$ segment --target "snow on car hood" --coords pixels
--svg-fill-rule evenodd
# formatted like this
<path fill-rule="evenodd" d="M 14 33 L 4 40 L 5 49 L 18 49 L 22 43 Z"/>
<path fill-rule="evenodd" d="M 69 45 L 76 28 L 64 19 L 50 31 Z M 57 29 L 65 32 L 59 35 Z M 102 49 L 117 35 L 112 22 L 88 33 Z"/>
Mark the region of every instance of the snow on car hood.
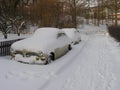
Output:
<path fill-rule="evenodd" d="M 29 38 L 19 41 L 16 42 L 12 44 L 11 48 L 14 50 L 25 50 L 35 52 L 41 52 L 41 51 L 45 53 L 47 53 L 54 50 L 56 47 L 60 47 L 61 45 L 65 45 L 65 42 L 61 42 L 64 40 L 60 40 L 59 43 L 56 37 L 57 37 L 57 34 L 60 30 L 56 28 L 40 28 L 38 29 L 37 29 L 35 33 Z M 65 39 L 64 41 L 66 41 Z"/>

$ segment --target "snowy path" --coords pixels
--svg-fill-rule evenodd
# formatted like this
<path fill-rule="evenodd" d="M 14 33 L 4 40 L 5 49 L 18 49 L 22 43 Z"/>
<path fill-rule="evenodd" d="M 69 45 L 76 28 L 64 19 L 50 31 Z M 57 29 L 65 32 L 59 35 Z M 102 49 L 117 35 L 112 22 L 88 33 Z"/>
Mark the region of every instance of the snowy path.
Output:
<path fill-rule="evenodd" d="M 72 63 L 68 62 L 72 65 L 66 65 L 68 66 L 66 70 L 66 68 L 62 68 L 64 69 L 58 73 L 58 72 L 55 74 L 59 74 L 56 77 L 49 80 L 49 83 L 45 84 L 45 86 L 44 88 L 40 88 L 40 90 L 49 90 L 47 89 L 54 90 L 115 90 L 113 89 L 114 87 L 115 77 L 112 71 L 112 60 L 114 60 L 115 59 L 110 57 L 111 53 L 108 52 L 110 52 L 108 47 L 110 46 L 107 43 L 106 37 L 105 37 L 102 35 L 94 35 L 90 37 L 89 41 L 87 41 L 82 49 L 83 50 L 80 50 L 78 54 L 73 60 L 75 61 L 70 62 Z"/>
<path fill-rule="evenodd" d="M 74 46 L 73 49 L 64 56 L 48 65 L 30 65 L 24 64 L 9 60 L 8 61 L 9 57 L 0 57 L 0 90 L 120 90 L 120 85 L 119 87 L 120 79 L 120 71 L 119 73 L 120 66 L 120 62 L 119 58 L 120 48 L 115 45 L 117 44 L 111 43 L 107 36 L 100 32 L 100 33 L 95 34 L 96 32 L 94 33 L 85 35 L 83 34 L 82 38 L 82 42 L 79 44 Z"/>

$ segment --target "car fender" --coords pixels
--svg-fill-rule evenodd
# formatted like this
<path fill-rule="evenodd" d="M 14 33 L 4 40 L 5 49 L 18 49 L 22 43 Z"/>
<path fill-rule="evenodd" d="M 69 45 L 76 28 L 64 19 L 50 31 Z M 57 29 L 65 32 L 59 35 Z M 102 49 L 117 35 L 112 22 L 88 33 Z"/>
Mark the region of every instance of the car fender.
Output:
<path fill-rule="evenodd" d="M 55 53 L 54 51 L 55 55 L 55 59 L 56 59 L 64 55 L 69 51 L 68 46 L 70 45 L 66 45 L 55 49 Z"/>

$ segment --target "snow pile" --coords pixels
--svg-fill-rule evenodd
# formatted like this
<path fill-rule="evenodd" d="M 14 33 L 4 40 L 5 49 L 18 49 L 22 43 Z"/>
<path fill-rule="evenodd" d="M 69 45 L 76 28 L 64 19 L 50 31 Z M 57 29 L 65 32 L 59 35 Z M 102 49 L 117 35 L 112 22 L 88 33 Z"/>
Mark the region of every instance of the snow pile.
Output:
<path fill-rule="evenodd" d="M 58 40 L 57 37 L 58 33 L 61 32 L 59 29 L 55 28 L 41 28 L 37 30 L 36 31 L 36 32 L 29 38 L 16 42 L 11 46 L 12 49 L 17 50 L 25 50 L 33 52 L 37 52 L 37 53 L 41 52 L 41 51 L 45 53 L 50 53 L 48 52 L 54 51 L 55 48 L 61 47 L 69 43 L 70 43 L 70 42 L 69 38 L 65 37 L 63 37 Z"/>
<path fill-rule="evenodd" d="M 56 36 L 59 30 L 56 28 L 41 28 L 39 29 L 33 34 L 34 35 L 29 38 L 16 42 L 10 47 L 13 48 L 16 50 L 26 50 L 34 52 L 41 52 L 38 50 L 45 51 L 43 52 L 50 51 L 47 49 L 52 49 L 48 47 L 52 47 L 50 46 L 54 44 L 52 43 L 56 41 Z M 49 46 L 48 44 L 49 42 Z"/>

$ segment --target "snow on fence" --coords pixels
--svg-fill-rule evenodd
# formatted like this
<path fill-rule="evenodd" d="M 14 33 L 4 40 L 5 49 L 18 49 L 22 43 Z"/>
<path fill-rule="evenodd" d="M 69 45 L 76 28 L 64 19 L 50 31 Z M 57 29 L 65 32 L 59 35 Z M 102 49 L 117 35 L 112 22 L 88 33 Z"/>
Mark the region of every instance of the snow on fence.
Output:
<path fill-rule="evenodd" d="M 0 56 L 3 56 L 10 55 L 10 48 L 11 44 L 15 42 L 23 39 L 22 37 L 22 39 L 18 39 L 6 41 L 0 41 Z"/>

